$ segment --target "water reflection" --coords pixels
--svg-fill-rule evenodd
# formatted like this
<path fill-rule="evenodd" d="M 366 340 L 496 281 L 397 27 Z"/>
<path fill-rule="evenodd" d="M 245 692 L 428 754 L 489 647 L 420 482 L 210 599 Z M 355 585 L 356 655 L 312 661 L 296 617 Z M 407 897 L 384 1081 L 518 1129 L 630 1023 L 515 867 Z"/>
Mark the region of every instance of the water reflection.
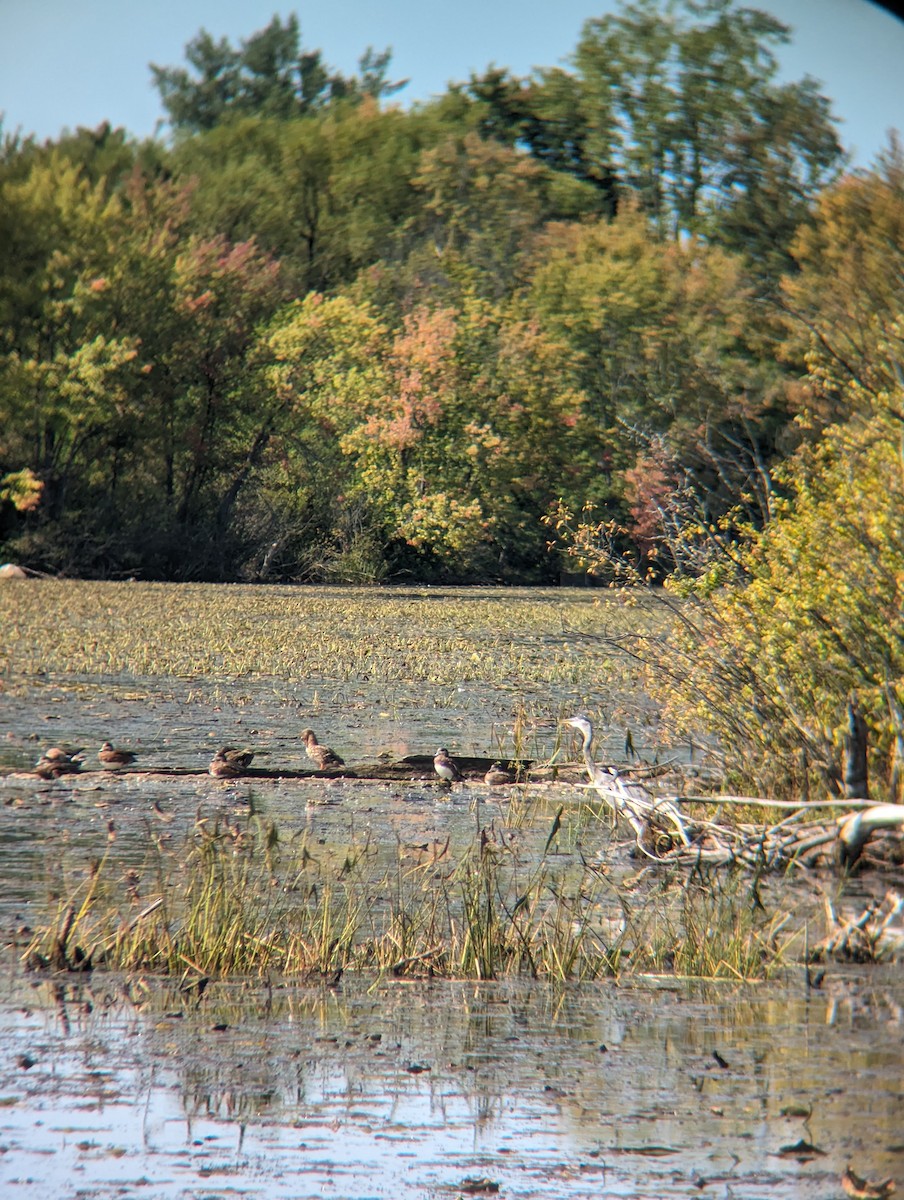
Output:
<path fill-rule="evenodd" d="M 346 1195 L 419 1196 L 479 1174 L 497 1181 L 509 1194 L 581 1198 L 605 1185 L 607 1195 L 683 1196 L 705 1179 L 711 1195 L 825 1198 L 849 1159 L 882 1176 L 901 1172 L 902 981 L 881 967 L 866 984 L 838 972 L 831 995 L 806 994 L 800 981 L 756 989 L 620 988 L 609 985 L 552 991 L 541 985 L 393 984 L 337 990 L 300 988 L 275 979 L 268 990 L 213 983 L 199 1000 L 147 982 L 69 983 L 28 981 L 10 971 L 0 1003 L 2 1185 L 31 1178 L 11 1195 L 65 1196 L 70 1170 L 100 1197 L 139 1177 L 149 1180 L 154 1197 L 178 1197 L 217 1171 L 252 1196 L 316 1195 L 329 1179 Z M 784 1157 L 781 1149 L 801 1141 L 822 1153 Z"/>

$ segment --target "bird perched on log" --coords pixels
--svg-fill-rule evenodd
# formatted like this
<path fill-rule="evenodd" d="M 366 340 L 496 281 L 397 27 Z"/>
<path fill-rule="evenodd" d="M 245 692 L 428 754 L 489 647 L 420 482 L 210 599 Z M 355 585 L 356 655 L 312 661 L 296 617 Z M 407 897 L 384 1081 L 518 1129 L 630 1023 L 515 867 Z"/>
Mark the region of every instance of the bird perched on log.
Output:
<path fill-rule="evenodd" d="M 254 756 L 253 752 L 239 750 L 232 747 L 224 747 L 217 751 L 210 763 L 208 768 L 210 775 L 220 778 L 238 778 L 244 776 Z"/>
<path fill-rule="evenodd" d="M 99 750 L 97 756 L 100 762 L 106 766 L 124 766 L 129 765 L 136 761 L 137 755 L 132 751 L 114 747 L 110 741 L 104 741 Z"/>
<path fill-rule="evenodd" d="M 309 759 L 316 764 L 319 769 L 334 769 L 344 766 L 344 760 L 329 747 L 320 744 L 313 730 L 304 728 L 300 736 L 305 745 L 306 753 Z"/>
<path fill-rule="evenodd" d="M 449 755 L 448 750 L 444 747 L 439 747 L 434 757 L 434 767 L 437 775 L 442 779 L 450 783 L 463 780 L 463 776 L 457 765 Z"/>
<path fill-rule="evenodd" d="M 512 773 L 503 767 L 502 764 L 497 762 L 492 765 L 486 773 L 484 777 L 484 782 L 491 786 L 499 786 L 514 782 Z"/>
<path fill-rule="evenodd" d="M 57 747 L 52 747 L 44 752 L 36 764 L 35 771 L 39 776 L 45 779 L 59 778 L 62 774 L 80 773 L 83 757 L 81 749 L 69 752 Z"/>

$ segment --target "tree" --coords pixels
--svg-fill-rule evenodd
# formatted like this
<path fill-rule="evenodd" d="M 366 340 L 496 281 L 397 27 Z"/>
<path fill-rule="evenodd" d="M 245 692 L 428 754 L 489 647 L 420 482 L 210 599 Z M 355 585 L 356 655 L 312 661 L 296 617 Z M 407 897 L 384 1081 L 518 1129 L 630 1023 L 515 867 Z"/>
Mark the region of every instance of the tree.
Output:
<path fill-rule="evenodd" d="M 383 529 L 376 499 L 364 489 L 355 490 L 356 465 L 345 441 L 386 393 L 385 357 L 388 345 L 388 332 L 368 303 L 313 293 L 290 305 L 272 321 L 265 337 L 270 360 L 266 375 L 269 393 L 284 415 L 274 443 L 269 481 L 277 483 L 277 491 L 265 493 L 280 519 L 267 530 L 278 550 L 282 568 L 295 578 L 327 578 L 366 583 L 382 577 L 386 570 Z M 286 497 L 294 497 L 287 512 Z"/>
<path fill-rule="evenodd" d="M 364 96 L 377 100 L 398 90 L 405 83 L 390 83 L 386 78 L 391 56 L 388 50 L 378 55 L 370 46 L 360 60 L 361 77 L 348 79 L 325 66 L 320 51 L 301 52 L 299 19 L 292 13 L 284 23 L 277 15 L 268 25 L 234 48 L 226 37 L 216 40 L 204 29 L 185 46 L 189 68 L 151 66 L 152 75 L 173 129 L 185 135 L 213 129 L 228 118 L 250 115 L 286 119 L 316 112 L 343 98 L 360 100 Z"/>
<path fill-rule="evenodd" d="M 310 290 L 328 290 L 349 282 L 361 268 L 394 255 L 404 227 L 421 203 L 412 183 L 424 144 L 439 136 L 431 119 L 394 110 L 382 112 L 369 100 L 353 107 L 333 109 L 300 119 L 278 121 L 250 116 L 238 118 L 180 144 L 173 154 L 173 168 L 181 180 L 194 182 L 191 219 L 196 232 L 208 236 L 221 233 L 235 241 L 254 239 L 264 249 L 280 259 L 285 280 L 301 295 Z"/>
<path fill-rule="evenodd" d="M 500 306 L 472 294 L 464 297 L 460 308 L 416 308 L 407 315 L 385 359 L 386 384 L 341 442 L 355 464 L 354 494 L 367 494 L 377 506 L 388 537 L 396 541 L 398 562 L 419 573 L 461 580 L 484 578 L 533 581 L 555 572 L 557 565 L 546 559 L 540 517 L 561 489 L 578 494 L 588 483 L 591 429 L 584 417 L 584 399 L 572 375 L 568 347 Z"/>
<path fill-rule="evenodd" d="M 637 489 L 668 464 L 667 475 L 691 489 L 708 520 L 742 505 L 747 519 L 762 522 L 768 514 L 771 493 L 767 467 L 776 454 L 775 440 L 787 422 L 778 370 L 759 350 L 759 318 L 739 259 L 697 241 L 663 242 L 651 235 L 647 218 L 627 208 L 612 222 L 551 227 L 536 253 L 532 278 L 524 293 L 524 306 L 551 334 L 571 346 L 576 372 L 596 426 L 601 469 L 595 489 L 583 499 L 607 506 L 608 514 L 630 530 L 628 509 L 640 502 Z"/>
<path fill-rule="evenodd" d="M 6 419 L 0 466 L 31 468 L 43 485 L 41 504 L 23 521 L 24 546 L 50 566 L 89 573 L 117 568 L 173 576 L 226 573 L 232 551 L 228 534 L 235 502 L 266 443 L 267 415 L 257 413 L 252 386 L 256 327 L 284 301 L 277 264 L 249 244 L 232 245 L 223 238 L 200 239 L 185 231 L 191 194 L 174 184 L 137 175 L 110 197 L 103 182 L 91 186 L 73 166 L 61 161 L 37 167 L 8 194 L 28 208 L 35 231 L 31 245 L 48 257 L 31 279 L 32 308 L 9 332 L 15 338 L 0 365 L 0 411 Z M 67 232 L 62 248 L 50 249 L 61 225 Z"/>
<path fill-rule="evenodd" d="M 763 283 L 771 288 L 788 262 L 787 245 L 815 196 L 836 171 L 842 156 L 829 106 L 812 79 L 779 86 L 776 48 L 788 41 L 789 29 L 768 14 L 734 5 L 732 0 L 636 0 L 615 13 L 587 21 L 572 60 L 573 70 L 544 70 L 524 81 L 493 70 L 470 82 L 469 92 L 480 114 L 480 129 L 488 136 L 526 145 L 534 156 L 558 171 L 568 172 L 598 189 L 602 212 L 611 217 L 627 197 L 639 203 L 662 236 L 700 235 L 745 255 Z"/>
<path fill-rule="evenodd" d="M 781 302 L 785 320 L 784 359 L 804 377 L 797 391 L 797 404 L 808 423 L 817 425 L 847 420 L 852 406 L 865 416 L 899 385 L 904 374 L 904 351 L 899 318 L 904 308 L 904 156 L 899 142 L 894 138 L 874 170 L 847 175 L 820 195 L 812 221 L 801 228 L 791 248 L 797 269 L 783 280 Z"/>
<path fill-rule="evenodd" d="M 540 226 L 543 206 L 541 183 L 544 173 L 529 157 L 469 132 L 462 137 L 450 137 L 433 148 L 424 151 L 412 183 L 422 198 L 420 212 L 409 221 L 408 235 L 427 240 L 437 259 L 453 268 L 454 261 L 467 265 L 471 275 L 481 277 L 489 294 L 499 296 L 509 292 L 520 258 Z"/>

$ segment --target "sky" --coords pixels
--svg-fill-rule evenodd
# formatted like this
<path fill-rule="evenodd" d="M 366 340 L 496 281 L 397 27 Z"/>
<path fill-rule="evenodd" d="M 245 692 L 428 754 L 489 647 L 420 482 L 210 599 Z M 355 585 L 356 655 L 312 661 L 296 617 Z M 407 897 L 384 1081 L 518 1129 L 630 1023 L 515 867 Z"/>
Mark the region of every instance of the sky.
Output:
<path fill-rule="evenodd" d="M 64 128 L 95 127 L 105 120 L 139 137 L 153 136 L 164 116 L 148 65 L 183 66 L 185 45 L 203 27 L 216 38 L 226 36 L 234 45 L 267 25 L 274 15 L 299 14 L 303 49 L 321 51 L 327 66 L 351 75 L 367 47 L 393 50 L 390 78 L 411 81 L 394 99 L 403 105 L 442 93 L 450 82 L 465 81 L 492 63 L 522 75 L 539 66 L 566 65 L 586 19 L 619 10 L 615 0 L 323 0 L 305 4 L 276 0 L 0 0 L 0 109 L 5 133 L 35 134 L 39 139 L 56 138 Z M 889 128 L 904 132 L 904 21 L 871 0 L 747 0 L 747 6 L 763 9 L 793 28 L 792 44 L 780 52 L 783 79 L 798 79 L 807 73 L 818 80 L 840 122 L 840 138 L 856 165 L 869 166 L 886 143 Z"/>

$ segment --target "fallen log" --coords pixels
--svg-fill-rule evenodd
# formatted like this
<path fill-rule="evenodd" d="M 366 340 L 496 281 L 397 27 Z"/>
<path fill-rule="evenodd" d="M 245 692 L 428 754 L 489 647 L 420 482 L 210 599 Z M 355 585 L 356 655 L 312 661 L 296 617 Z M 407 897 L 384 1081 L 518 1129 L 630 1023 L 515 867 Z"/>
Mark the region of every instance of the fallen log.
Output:
<path fill-rule="evenodd" d="M 843 865 L 848 867 L 856 863 L 873 833 L 881 829 L 904 829 L 904 805 L 883 804 L 873 806 L 867 809 L 839 819 L 838 840 L 840 859 Z"/>
<path fill-rule="evenodd" d="M 432 755 L 413 755 L 397 761 L 351 765 L 327 769 L 247 766 L 240 779 L 259 781 L 330 780 L 349 779 L 380 782 L 437 781 Z M 165 778 L 208 777 L 208 767 L 142 767 L 126 766 L 118 768 L 79 769 L 68 777 L 79 779 L 114 778 Z M 580 777 L 578 767 L 571 772 L 561 768 L 552 773 L 544 768 L 534 769 L 532 760 L 512 760 L 502 764 L 513 774 L 513 782 L 575 781 Z M 475 757 L 456 758 L 467 783 L 482 783 L 487 770 L 500 760 Z M 34 778 L 38 772 L 0 766 L 0 777 Z"/>
<path fill-rule="evenodd" d="M 839 917 L 830 899 L 824 896 L 827 922 L 830 932 L 809 954 L 809 962 L 819 962 L 831 958 L 844 961 L 873 962 L 899 948 L 902 941 L 902 930 L 891 928 L 904 909 L 904 897 L 890 889 L 885 895 L 870 902 L 863 911 L 846 920 Z"/>

